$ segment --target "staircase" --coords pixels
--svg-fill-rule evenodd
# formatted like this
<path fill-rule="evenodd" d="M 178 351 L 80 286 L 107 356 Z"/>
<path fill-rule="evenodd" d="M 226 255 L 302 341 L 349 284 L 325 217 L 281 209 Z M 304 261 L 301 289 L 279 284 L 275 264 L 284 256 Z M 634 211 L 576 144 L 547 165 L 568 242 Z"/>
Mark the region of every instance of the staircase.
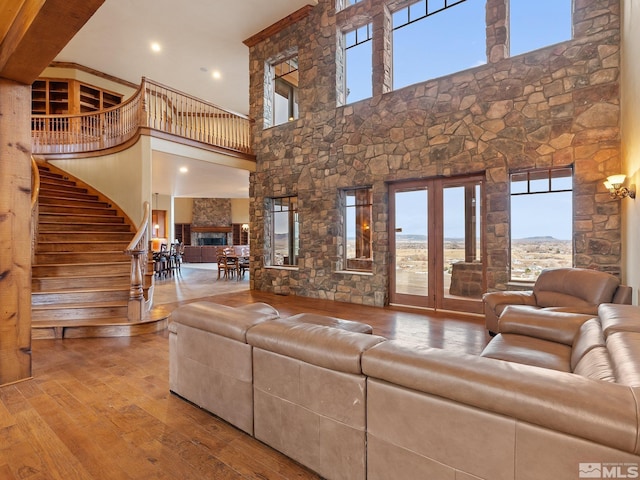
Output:
<path fill-rule="evenodd" d="M 127 314 L 130 284 L 131 258 L 124 252 L 135 234 L 135 226 L 103 196 L 78 180 L 48 164 L 38 166 L 40 176 L 39 212 L 32 271 L 32 338 L 69 338 L 107 336 L 128 336 L 160 330 L 166 327 L 166 315 L 159 311 L 137 323 L 129 323 Z"/>

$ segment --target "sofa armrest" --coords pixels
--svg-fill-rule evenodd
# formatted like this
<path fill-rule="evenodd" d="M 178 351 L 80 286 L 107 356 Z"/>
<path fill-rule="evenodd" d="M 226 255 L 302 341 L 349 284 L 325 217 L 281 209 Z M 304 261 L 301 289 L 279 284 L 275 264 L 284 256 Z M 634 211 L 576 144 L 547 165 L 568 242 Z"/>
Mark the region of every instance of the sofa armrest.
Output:
<path fill-rule="evenodd" d="M 426 347 L 420 348 L 393 339 L 375 346 L 362 354 L 362 371 L 367 375 L 387 382 L 550 429 L 573 435 L 635 454 L 640 453 L 638 410 L 634 397 L 638 392 L 627 386 L 588 379 L 574 374 L 476 356 L 455 353 L 450 351 Z"/>
<path fill-rule="evenodd" d="M 571 346 L 582 324 L 598 315 L 593 315 L 552 310 L 548 309 L 532 309 L 525 306 L 506 306 L 499 320 L 499 333 L 508 333 L 522 335 L 560 343 Z"/>
<path fill-rule="evenodd" d="M 486 328 L 490 333 L 495 334 L 499 332 L 499 318 L 506 305 L 526 305 L 535 306 L 536 302 L 532 291 L 498 291 L 494 292 L 484 293 L 483 298 Z"/>
<path fill-rule="evenodd" d="M 494 311 L 501 305 L 527 305 L 536 306 L 536 300 L 532 291 L 497 291 L 483 294 L 483 301 Z"/>
<path fill-rule="evenodd" d="M 612 303 L 617 304 L 621 304 L 632 305 L 632 287 L 625 285 L 619 285 L 616 291 L 612 300 Z"/>

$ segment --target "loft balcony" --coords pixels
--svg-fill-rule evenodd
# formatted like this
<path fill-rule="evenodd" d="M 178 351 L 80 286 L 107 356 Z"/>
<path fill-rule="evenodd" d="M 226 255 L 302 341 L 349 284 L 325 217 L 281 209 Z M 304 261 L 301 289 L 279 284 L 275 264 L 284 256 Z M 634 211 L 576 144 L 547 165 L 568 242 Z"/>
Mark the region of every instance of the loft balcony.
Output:
<path fill-rule="evenodd" d="M 251 123 L 248 117 L 227 110 L 143 77 L 140 87 L 128 100 L 114 107 L 96 112 L 66 115 L 32 115 L 32 151 L 34 155 L 79 156 L 100 155 L 123 149 L 134 143 L 140 135 L 145 134 L 207 149 L 239 158 L 255 160 L 251 144 Z"/>

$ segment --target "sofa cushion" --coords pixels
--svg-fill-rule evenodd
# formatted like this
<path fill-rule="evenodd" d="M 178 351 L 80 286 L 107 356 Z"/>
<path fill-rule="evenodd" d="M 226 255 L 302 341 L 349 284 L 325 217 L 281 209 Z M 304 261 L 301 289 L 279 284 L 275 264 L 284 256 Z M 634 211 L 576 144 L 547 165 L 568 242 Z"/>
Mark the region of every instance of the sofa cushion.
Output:
<path fill-rule="evenodd" d="M 570 367 L 571 347 L 560 343 L 521 335 L 501 333 L 494 337 L 481 353 L 482 357 L 491 358 L 567 372 L 571 371 Z"/>
<path fill-rule="evenodd" d="M 302 313 L 285 318 L 285 320 L 296 323 L 307 323 L 332 327 L 354 332 L 371 334 L 373 330 L 371 326 L 367 324 L 328 316 L 310 313 Z"/>
<path fill-rule="evenodd" d="M 615 376 L 612 367 L 611 361 L 607 349 L 603 346 L 599 347 L 596 347 L 585 353 L 576 365 L 574 369 L 575 374 L 588 378 L 611 382 L 615 382 Z"/>
<path fill-rule="evenodd" d="M 604 333 L 605 339 L 611 334 L 617 332 L 640 332 L 640 310 L 637 306 L 629 305 L 607 304 L 603 304 L 599 306 L 598 312 Z"/>
<path fill-rule="evenodd" d="M 231 307 L 211 302 L 201 301 L 181 306 L 172 312 L 171 321 L 226 337 L 246 343 L 246 332 L 253 325 L 266 321 L 275 319 L 279 317 L 278 311 L 269 305 L 264 303 L 251 304 L 240 307 Z"/>
<path fill-rule="evenodd" d="M 506 307 L 499 320 L 499 332 L 504 333 L 509 333 L 528 336 L 560 343 L 571 346 L 582 323 L 594 317 L 590 315 L 565 312 L 520 305 L 512 305 Z"/>
<path fill-rule="evenodd" d="M 605 342 L 600 322 L 598 318 L 593 318 L 583 323 L 575 337 L 572 348 L 571 357 L 571 370 L 574 371 L 577 365 L 584 356 L 592 349 L 600 347 L 605 347 Z"/>
<path fill-rule="evenodd" d="M 640 386 L 640 355 L 640 333 L 634 332 L 615 332 L 607 337 L 606 343 L 608 352 L 610 356 L 617 383 L 634 387 Z"/>
<path fill-rule="evenodd" d="M 247 342 L 253 346 L 265 350 L 294 358 L 315 365 L 348 373 L 361 374 L 361 354 L 370 347 L 386 340 L 384 337 L 356 332 L 322 325 L 294 322 L 287 319 L 261 323 L 250 329 L 247 333 Z"/>
<path fill-rule="evenodd" d="M 570 268 L 544 270 L 539 276 L 534 286 L 533 292 L 536 298 L 537 305 L 541 307 L 563 306 L 570 307 L 577 307 L 596 306 L 602 303 L 611 302 L 620 283 L 618 278 L 608 273 L 590 269 Z"/>

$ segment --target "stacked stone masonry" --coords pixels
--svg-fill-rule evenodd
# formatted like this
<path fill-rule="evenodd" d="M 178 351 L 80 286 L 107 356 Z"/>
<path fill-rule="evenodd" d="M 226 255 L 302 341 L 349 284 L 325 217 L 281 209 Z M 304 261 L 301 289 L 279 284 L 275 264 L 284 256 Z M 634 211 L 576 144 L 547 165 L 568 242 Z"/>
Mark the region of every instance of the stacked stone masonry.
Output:
<path fill-rule="evenodd" d="M 485 272 L 488 290 L 505 289 L 509 278 L 509 173 L 516 170 L 557 166 L 574 166 L 574 265 L 619 274 L 621 261 L 620 201 L 610 200 L 601 180 L 620 171 L 620 130 L 619 53 L 620 31 L 619 2 L 615 0 L 574 0 L 574 39 L 512 58 L 508 58 L 507 0 L 487 0 L 487 65 L 389 92 L 390 55 L 384 40 L 373 41 L 374 97 L 341 107 L 336 62 L 342 61 L 336 53 L 340 32 L 358 22 L 373 22 L 374 31 L 387 32 L 389 15 L 383 0 L 366 0 L 336 13 L 333 0 L 319 0 L 308 17 L 250 48 L 251 101 L 257 168 L 250 178 L 251 211 L 252 289 L 373 305 L 385 305 L 389 282 L 389 238 L 388 183 L 403 180 L 481 174 L 485 175 Z M 342 213 L 339 207 L 339 188 L 372 185 L 373 189 L 373 267 L 371 276 L 336 272 L 342 257 Z M 297 269 L 264 268 L 265 247 L 266 198 L 297 194 L 300 219 L 300 255 Z M 298 53 L 300 72 L 299 119 L 273 128 L 264 128 L 264 71 L 271 60 L 294 48 Z"/>

